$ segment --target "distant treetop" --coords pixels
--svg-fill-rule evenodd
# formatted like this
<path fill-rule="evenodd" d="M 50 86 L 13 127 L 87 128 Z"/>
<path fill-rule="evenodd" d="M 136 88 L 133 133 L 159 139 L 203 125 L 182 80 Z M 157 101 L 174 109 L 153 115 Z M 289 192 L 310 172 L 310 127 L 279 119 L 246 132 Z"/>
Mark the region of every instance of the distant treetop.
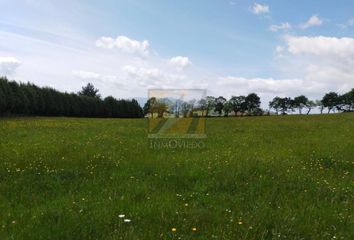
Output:
<path fill-rule="evenodd" d="M 100 94 L 98 94 L 99 90 L 95 88 L 93 84 L 89 83 L 86 86 L 82 87 L 82 89 L 78 94 L 81 96 L 93 97 L 100 98 Z"/>

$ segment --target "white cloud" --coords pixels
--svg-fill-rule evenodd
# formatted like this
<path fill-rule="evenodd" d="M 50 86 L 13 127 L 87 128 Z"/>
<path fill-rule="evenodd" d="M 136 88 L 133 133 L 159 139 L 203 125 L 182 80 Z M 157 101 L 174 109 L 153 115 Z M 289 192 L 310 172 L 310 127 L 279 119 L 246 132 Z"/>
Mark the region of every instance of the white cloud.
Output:
<path fill-rule="evenodd" d="M 302 89 L 306 87 L 304 81 L 300 79 L 290 79 L 278 80 L 271 78 L 248 78 L 228 76 L 229 77 L 222 77 L 218 79 L 217 86 L 232 87 L 242 94 L 247 94 L 251 92 L 256 92 L 262 94 L 270 93 L 275 94 L 291 94 L 294 89 Z"/>
<path fill-rule="evenodd" d="M 289 75 L 301 76 L 307 86 L 312 86 L 313 91 L 310 94 L 323 93 L 327 91 L 336 91 L 340 92 L 347 91 L 354 87 L 354 68 L 352 67 L 354 64 L 354 38 L 342 38 L 318 36 L 313 37 L 303 36 L 288 36 L 284 38 L 286 44 L 285 49 L 282 53 L 282 57 L 281 62 L 278 67 L 283 70 Z"/>
<path fill-rule="evenodd" d="M 271 25 L 269 28 L 270 31 L 277 32 L 279 30 L 288 30 L 292 28 L 291 23 L 290 25 L 287 21 L 286 23 L 282 23 L 278 25 Z"/>
<path fill-rule="evenodd" d="M 101 75 L 93 72 L 85 71 L 81 71 L 81 70 L 79 71 L 74 71 L 72 72 L 74 76 L 79 78 L 81 79 L 88 80 L 97 79 L 101 78 Z"/>
<path fill-rule="evenodd" d="M 102 37 L 92 38 L 92 34 L 74 27 L 71 23 L 61 25 L 53 24 L 48 17 L 47 21 L 39 19 L 40 24 L 19 21 L 15 28 L 9 26 L 0 30 L 0 56 L 15 56 L 24 63 L 14 71 L 14 67 L 9 68 L 7 58 L 6 65 L 1 62 L 1 73 L 13 68 L 14 75 L 10 77 L 19 81 L 29 81 L 40 86 L 48 86 L 63 91 L 78 92 L 85 83 L 91 82 L 99 89 L 102 96 L 107 96 L 111 95 L 117 98 L 125 98 L 146 96 L 148 86 L 179 88 L 193 88 L 205 83 L 205 79 L 201 69 L 195 66 L 193 71 L 178 72 L 175 67 L 169 64 L 169 58 L 164 58 L 155 53 L 148 42 L 142 38 L 131 38 L 122 34 L 114 35 L 109 34 Z M 125 71 L 121 68 L 128 65 L 133 67 L 132 71 Z M 74 34 L 66 34 L 68 27 Z M 61 6 L 57 5 L 53 10 L 59 10 Z M 36 30 L 31 31 L 29 25 Z M 185 66 L 182 60 L 181 67 Z M 14 63 L 18 66 L 18 62 L 12 61 Z M 76 13 L 82 12 L 77 9 Z M 181 55 L 177 53 L 173 56 Z"/>
<path fill-rule="evenodd" d="M 269 6 L 256 3 L 255 2 L 252 8 L 252 11 L 253 13 L 258 15 L 260 14 L 269 13 L 270 11 Z"/>
<path fill-rule="evenodd" d="M 304 94 L 311 99 L 320 99 L 326 91 L 334 89 L 325 84 L 318 81 L 312 81 L 307 79 L 297 78 L 286 78 L 282 79 L 266 78 L 249 78 L 233 76 L 229 76 L 225 77 L 220 77 L 216 83 L 216 87 L 222 95 L 228 98 L 234 95 L 246 95 L 253 92 L 257 93 L 261 99 L 261 107 L 268 110 L 268 104 L 275 96 L 284 97 L 295 97 Z"/>
<path fill-rule="evenodd" d="M 0 75 L 10 75 L 14 74 L 16 70 L 21 64 L 21 63 L 17 58 L 13 57 L 0 57 Z"/>
<path fill-rule="evenodd" d="M 185 80 L 185 75 L 180 75 L 172 74 L 164 71 L 158 68 L 150 68 L 138 67 L 130 65 L 126 65 L 121 69 L 126 73 L 128 78 L 132 80 L 135 80 L 137 85 L 144 87 L 151 88 L 165 88 L 169 87 L 174 88 L 183 84 L 182 80 Z"/>
<path fill-rule="evenodd" d="M 122 70 L 131 85 L 135 85 L 144 88 L 145 90 L 153 88 L 156 89 L 163 89 L 170 88 L 174 89 L 193 88 L 206 88 L 208 84 L 204 80 L 199 78 L 193 77 L 191 75 L 177 74 L 169 71 L 168 68 L 144 67 L 131 65 L 127 65 L 122 68 Z"/>
<path fill-rule="evenodd" d="M 282 46 L 278 45 L 278 47 L 277 45 L 275 49 L 276 57 L 280 58 L 283 57 L 283 52 L 284 54 L 285 48 Z"/>
<path fill-rule="evenodd" d="M 150 45 L 148 41 L 147 40 L 139 41 L 131 39 L 125 36 L 119 36 L 115 39 L 110 37 L 102 37 L 96 41 L 96 46 L 102 48 L 111 49 L 116 48 L 124 52 L 132 54 L 138 54 L 141 56 L 147 56 L 149 55 L 149 51 Z"/>
<path fill-rule="evenodd" d="M 307 22 L 301 25 L 300 24 L 300 28 L 305 29 L 310 28 L 308 27 L 319 26 L 323 24 L 323 20 L 318 17 L 318 15 L 314 15 L 310 17 Z"/>
<path fill-rule="evenodd" d="M 341 93 L 345 92 L 354 87 L 354 47 L 354 38 L 341 38 L 318 36 L 314 37 L 302 36 L 288 36 L 284 38 L 285 44 L 276 46 L 275 51 L 282 56 L 278 61 L 273 63 L 279 73 L 282 77 L 278 79 L 273 78 L 253 77 L 248 78 L 237 76 L 232 76 L 220 77 L 216 83 L 215 87 L 219 92 L 225 96 L 229 96 L 237 94 L 247 94 L 251 92 L 257 92 L 262 98 L 262 107 L 267 107 L 267 102 L 276 96 L 285 96 L 294 97 L 300 94 L 304 94 L 312 99 L 320 99 L 327 91 L 335 91 Z"/>
<path fill-rule="evenodd" d="M 125 86 L 125 84 L 121 83 L 116 75 L 104 75 L 97 73 L 88 71 L 76 70 L 72 72 L 73 76 L 78 78 L 84 81 L 96 83 L 101 84 L 112 84 L 118 86 Z"/>
<path fill-rule="evenodd" d="M 175 56 L 177 57 L 174 57 L 169 60 L 169 64 L 175 67 L 176 67 L 177 70 L 182 70 L 192 65 L 192 63 L 189 59 L 188 57 L 179 56 Z"/>
<path fill-rule="evenodd" d="M 286 36 L 285 39 L 288 46 L 288 51 L 293 54 L 309 54 L 321 56 L 331 56 L 343 58 L 354 58 L 354 38 L 345 38 L 347 37 L 342 38 L 330 37 L 318 36 L 314 37 L 300 36 Z"/>

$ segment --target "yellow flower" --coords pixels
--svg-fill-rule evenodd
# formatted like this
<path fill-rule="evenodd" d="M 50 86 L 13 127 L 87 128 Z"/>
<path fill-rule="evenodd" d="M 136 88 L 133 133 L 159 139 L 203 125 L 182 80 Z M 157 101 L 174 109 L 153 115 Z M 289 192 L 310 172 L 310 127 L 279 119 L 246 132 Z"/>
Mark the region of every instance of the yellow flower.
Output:
<path fill-rule="evenodd" d="M 176 232 L 178 230 L 176 228 L 172 228 L 171 230 L 172 232 Z"/>
<path fill-rule="evenodd" d="M 242 221 L 239 221 L 238 224 L 241 225 L 243 224 Z"/>
<path fill-rule="evenodd" d="M 194 231 L 197 231 L 197 229 L 198 228 L 194 227 L 193 226 L 192 231 L 196 232 Z"/>

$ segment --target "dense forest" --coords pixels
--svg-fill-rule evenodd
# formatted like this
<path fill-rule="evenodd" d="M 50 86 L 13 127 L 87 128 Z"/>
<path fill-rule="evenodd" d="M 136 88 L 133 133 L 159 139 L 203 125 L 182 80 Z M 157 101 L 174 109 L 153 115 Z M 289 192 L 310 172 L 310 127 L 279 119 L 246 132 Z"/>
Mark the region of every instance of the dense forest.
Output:
<path fill-rule="evenodd" d="M 88 84 L 78 93 L 73 93 L 61 92 L 49 87 L 39 87 L 30 83 L 18 83 L 14 81 L 10 81 L 5 77 L 0 77 L 0 116 L 54 116 L 77 117 L 96 117 L 119 118 L 138 118 L 143 117 L 142 109 L 136 100 L 126 100 L 120 99 L 118 100 L 111 96 L 102 99 L 92 84 Z"/>

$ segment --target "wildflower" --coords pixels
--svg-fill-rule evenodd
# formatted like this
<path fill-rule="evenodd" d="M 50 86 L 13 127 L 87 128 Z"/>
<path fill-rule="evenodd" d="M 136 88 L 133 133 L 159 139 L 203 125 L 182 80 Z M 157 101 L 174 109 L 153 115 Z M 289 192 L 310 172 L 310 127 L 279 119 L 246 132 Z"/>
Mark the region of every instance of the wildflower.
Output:
<path fill-rule="evenodd" d="M 238 224 L 241 225 L 243 224 L 242 221 L 239 221 Z"/>
<path fill-rule="evenodd" d="M 197 229 L 198 228 L 194 227 L 193 226 L 192 231 L 196 232 L 194 231 L 197 231 Z"/>
<path fill-rule="evenodd" d="M 129 219 L 124 219 L 125 224 L 126 223 L 130 223 L 132 221 Z"/>
<path fill-rule="evenodd" d="M 121 214 L 117 216 L 120 218 L 124 218 L 125 216 L 125 214 Z"/>
<path fill-rule="evenodd" d="M 171 230 L 172 232 L 176 232 L 178 230 L 176 228 L 172 228 Z"/>

